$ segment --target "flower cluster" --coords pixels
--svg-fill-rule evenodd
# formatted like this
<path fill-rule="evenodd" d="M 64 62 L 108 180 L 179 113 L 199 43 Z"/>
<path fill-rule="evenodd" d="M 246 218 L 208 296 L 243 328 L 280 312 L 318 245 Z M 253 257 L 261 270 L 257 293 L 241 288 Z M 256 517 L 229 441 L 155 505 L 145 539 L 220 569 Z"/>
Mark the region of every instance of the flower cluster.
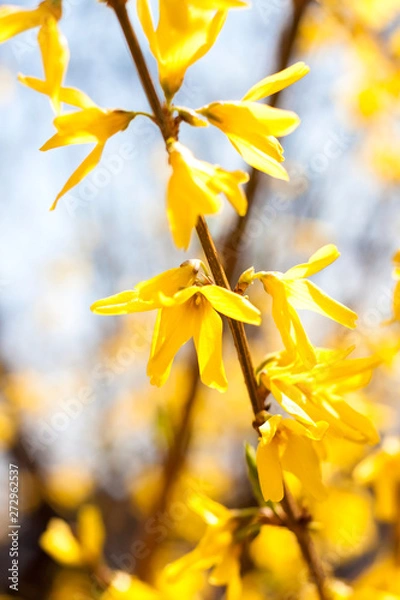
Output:
<path fill-rule="evenodd" d="M 188 250 L 196 228 L 210 268 L 200 259 L 185 260 L 179 267 L 171 268 L 126 290 L 93 302 L 91 309 L 97 315 L 110 316 L 157 311 L 147 371 L 151 384 L 162 387 L 169 378 L 175 357 L 183 346 L 193 340 L 197 356 L 199 379 L 208 387 L 225 393 L 229 386 L 223 359 L 223 319 L 230 325 L 255 416 L 254 425 L 258 435 L 258 450 L 248 446 L 249 479 L 261 507 L 235 510 L 226 508 L 202 494 L 191 494 L 188 504 L 207 526 L 195 549 L 164 567 L 160 580 L 151 585 L 123 572 L 109 570 L 104 559 L 105 529 L 98 509 L 86 504 L 79 512 L 76 532 L 63 519 L 51 519 L 40 541 L 41 547 L 60 564 L 93 572 L 104 588 L 96 595 L 103 600 L 136 599 L 171 600 L 177 596 L 199 598 L 192 577 L 210 568 L 209 583 L 226 586 L 228 600 L 244 599 L 241 577 L 241 558 L 264 524 L 284 528 L 287 535 L 296 534 L 305 558 L 309 561 L 321 599 L 325 598 L 315 565 L 307 526 L 311 519 L 307 514 L 296 515 L 290 507 L 289 480 L 297 485 L 297 496 L 310 503 L 326 501 L 328 488 L 323 467 L 327 449 L 336 443 L 375 444 L 380 440 L 374 424 L 349 397 L 368 384 L 376 367 L 384 360 L 383 355 L 349 357 L 355 347 L 328 348 L 316 346 L 308 335 L 298 311 L 311 311 L 353 331 L 358 315 L 308 279 L 333 264 L 340 255 L 333 243 L 318 249 L 307 262 L 296 265 L 285 272 L 246 269 L 232 290 L 204 218 L 220 213 L 223 195 L 241 218 L 249 211 L 245 185 L 251 178 L 246 170 L 231 171 L 199 158 L 179 140 L 180 128 L 186 125 L 196 128 L 214 127 L 221 131 L 243 160 L 244 165 L 282 181 L 289 180 L 280 139 L 292 133 L 301 124 L 297 113 L 266 104 L 264 100 L 301 80 L 310 70 L 302 60 L 254 84 L 241 99 L 214 101 L 198 108 L 174 105 L 174 98 L 184 81 L 187 70 L 212 48 L 231 10 L 246 8 L 243 0 L 159 0 L 158 21 L 156 25 L 149 0 L 137 0 L 137 14 L 157 65 L 163 97 L 161 102 L 147 70 L 142 80 L 150 79 L 149 102 L 154 113 L 100 107 L 81 90 L 63 85 L 69 61 L 68 46 L 57 25 L 62 16 L 61 0 L 45 0 L 32 10 L 9 6 L 0 7 L 0 43 L 26 30 L 37 28 L 44 78 L 20 75 L 20 83 L 49 98 L 54 112 L 55 134 L 41 146 L 42 152 L 74 144 L 95 144 L 92 150 L 67 180 L 50 208 L 55 209 L 60 199 L 89 174 L 99 164 L 108 139 L 125 130 L 140 116 L 149 119 L 162 133 L 169 170 L 166 198 L 166 218 L 174 243 L 179 250 Z M 399 452 L 398 442 L 388 443 L 360 463 L 354 474 L 358 481 L 372 486 L 376 491 L 379 517 L 392 523 L 398 518 Z M 254 283 L 271 298 L 271 315 L 282 342 L 282 348 L 270 354 L 254 369 L 244 325 L 260 326 L 263 314 L 249 296 Z M 131 28 L 124 1 L 106 0 L 120 20 L 132 54 L 139 53 L 137 64 L 141 76 L 144 59 Z M 330 585 L 333 598 L 369 598 L 369 582 L 359 595 L 334 581 Z M 400 253 L 395 254 L 396 287 L 393 304 L 394 320 L 400 321 Z M 178 590 L 186 576 L 191 578 L 187 588 Z M 398 574 L 397 566 L 383 569 Z"/>

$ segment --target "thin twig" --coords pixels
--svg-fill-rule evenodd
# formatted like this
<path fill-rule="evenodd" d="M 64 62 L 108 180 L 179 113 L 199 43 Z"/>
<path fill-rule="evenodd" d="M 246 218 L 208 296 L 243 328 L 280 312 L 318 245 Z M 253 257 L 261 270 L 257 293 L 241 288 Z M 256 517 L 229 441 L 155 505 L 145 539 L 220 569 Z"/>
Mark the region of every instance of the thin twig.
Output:
<path fill-rule="evenodd" d="M 329 600 L 330 597 L 326 588 L 326 575 L 323 567 L 316 552 L 315 546 L 311 538 L 307 522 L 303 522 L 302 516 L 297 505 L 295 500 L 287 486 L 285 486 L 285 495 L 281 503 L 287 517 L 287 523 L 288 527 L 295 535 L 301 550 L 303 557 L 309 568 L 312 577 L 316 586 L 320 600 Z"/>

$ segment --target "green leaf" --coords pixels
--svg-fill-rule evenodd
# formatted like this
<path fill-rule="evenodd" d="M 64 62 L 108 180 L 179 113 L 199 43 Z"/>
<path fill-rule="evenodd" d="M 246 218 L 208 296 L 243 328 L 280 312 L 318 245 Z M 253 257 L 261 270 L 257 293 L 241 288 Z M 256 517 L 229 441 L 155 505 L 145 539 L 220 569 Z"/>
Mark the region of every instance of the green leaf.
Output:
<path fill-rule="evenodd" d="M 259 480 L 256 462 L 256 450 L 252 445 L 245 441 L 245 455 L 247 467 L 248 476 L 252 489 L 255 498 L 260 506 L 265 506 L 266 504 L 263 498 L 260 485 Z"/>

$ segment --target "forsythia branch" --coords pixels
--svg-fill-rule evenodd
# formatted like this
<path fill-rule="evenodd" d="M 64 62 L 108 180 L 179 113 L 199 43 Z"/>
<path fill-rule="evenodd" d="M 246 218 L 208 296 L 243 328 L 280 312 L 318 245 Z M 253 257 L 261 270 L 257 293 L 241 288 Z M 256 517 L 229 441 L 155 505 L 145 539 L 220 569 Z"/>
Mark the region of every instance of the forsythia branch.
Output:
<path fill-rule="evenodd" d="M 127 13 L 125 0 L 108 0 L 108 5 L 114 10 L 122 29 L 145 92 L 165 142 L 176 137 L 176 129 L 174 121 L 167 108 L 163 107 L 159 99 L 138 42 Z M 243 374 L 255 417 L 255 426 L 259 425 L 259 417 L 264 410 L 265 392 L 258 388 L 248 342 L 244 328 L 243 323 L 228 319 Z M 291 496 L 285 496 L 282 505 L 291 524 L 291 528 L 297 537 L 303 556 L 308 565 L 316 585 L 320 600 L 327 600 L 324 572 L 316 554 L 311 538 L 307 529 L 298 517 L 298 510 Z M 226 289 L 231 289 L 213 240 L 204 217 L 200 215 L 196 228 L 197 233 L 208 262 L 216 284 Z"/>

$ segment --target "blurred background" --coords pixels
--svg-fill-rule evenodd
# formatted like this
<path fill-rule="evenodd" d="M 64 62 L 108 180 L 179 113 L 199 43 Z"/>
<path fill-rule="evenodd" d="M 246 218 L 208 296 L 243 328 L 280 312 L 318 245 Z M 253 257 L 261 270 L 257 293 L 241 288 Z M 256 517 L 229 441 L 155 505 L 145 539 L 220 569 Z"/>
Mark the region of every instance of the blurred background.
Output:
<path fill-rule="evenodd" d="M 198 539 L 199 524 L 189 514 L 165 524 L 172 497 L 183 497 L 185 489 L 199 489 L 230 506 L 245 506 L 252 502 L 243 456 L 243 440 L 255 441 L 250 411 L 229 335 L 225 341 L 225 357 L 230 388 L 224 396 L 199 385 L 191 347 L 181 349 L 168 385 L 160 389 L 151 387 L 145 375 L 155 314 L 102 318 L 89 312 L 91 303 L 201 254 L 195 238 L 187 255 L 175 249 L 168 230 L 164 205 L 168 169 L 161 136 L 149 121 L 139 119 L 108 142 L 100 166 L 61 200 L 55 213 L 48 210 L 60 188 L 87 153 L 87 147 L 71 146 L 43 154 L 37 150 L 52 134 L 52 114 L 47 99 L 18 84 L 15 74 L 42 76 L 35 31 L 29 31 L 0 46 L 0 374 L 0 477 L 7 482 L 9 461 L 19 464 L 23 519 L 21 533 L 20 599 L 94 598 L 90 578 L 78 571 L 66 575 L 39 548 L 38 539 L 52 515 L 73 521 L 80 504 L 92 500 L 100 506 L 108 533 L 106 552 L 111 567 L 145 572 L 149 560 L 141 561 L 130 551 L 133 539 L 146 540 L 155 565 L 186 550 Z M 298 112 L 303 124 L 284 141 L 290 184 L 275 181 L 262 174 L 257 179 L 252 207 L 238 250 L 232 249 L 236 224 L 235 212 L 225 203 L 222 214 L 208 221 L 231 266 L 233 284 L 245 268 L 282 271 L 306 259 L 324 243 L 335 243 L 343 255 L 338 262 L 314 279 L 324 290 L 359 313 L 359 329 L 348 335 L 316 315 L 303 316 L 313 344 L 359 345 L 361 355 L 397 342 L 397 324 L 381 325 L 392 317 L 392 258 L 399 245 L 400 136 L 399 131 L 400 61 L 400 2 L 396 0 L 297 1 L 285 0 L 253 0 L 251 11 L 231 11 L 220 38 L 210 52 L 190 69 L 175 103 L 195 108 L 217 99 L 239 99 L 258 79 L 300 59 L 311 66 L 311 74 L 279 96 L 276 104 Z M 100 107 L 147 110 L 147 104 L 116 19 L 106 5 L 90 0 L 65 0 L 61 27 L 69 42 L 71 58 L 66 84 L 83 89 Z M 368 493 L 353 490 L 345 477 L 330 505 L 318 509 L 321 522 L 341 500 L 354 508 L 351 519 L 331 525 L 338 539 L 321 536 L 320 545 L 332 559 L 333 567 L 351 579 L 361 570 L 385 538 L 384 527 L 374 520 Z M 380 369 L 366 393 L 354 399 L 386 434 L 399 434 L 398 394 L 400 375 L 396 364 Z M 181 128 L 181 139 L 199 157 L 231 170 L 245 166 L 219 130 Z M 259 331 L 249 331 L 258 363 L 267 353 L 281 348 L 281 342 L 269 316 Z M 129 10 L 155 79 L 156 66 L 135 15 L 134 1 Z M 281 598 L 287 570 L 271 582 L 271 598 Z M 364 451 L 344 446 L 338 450 L 347 455 L 349 470 Z M 7 486 L 1 485 L 0 521 L 7 524 Z M 1 527 L 0 554 L 2 566 L 8 563 L 6 527 Z M 143 530 L 143 523 L 152 515 L 159 527 L 157 537 Z M 269 313 L 268 299 L 254 290 L 253 302 Z M 0 584 L 6 594 L 8 577 L 4 567 Z M 263 563 L 264 577 L 278 567 Z M 218 597 L 212 588 L 200 598 Z M 292 579 L 305 576 L 293 567 Z"/>

